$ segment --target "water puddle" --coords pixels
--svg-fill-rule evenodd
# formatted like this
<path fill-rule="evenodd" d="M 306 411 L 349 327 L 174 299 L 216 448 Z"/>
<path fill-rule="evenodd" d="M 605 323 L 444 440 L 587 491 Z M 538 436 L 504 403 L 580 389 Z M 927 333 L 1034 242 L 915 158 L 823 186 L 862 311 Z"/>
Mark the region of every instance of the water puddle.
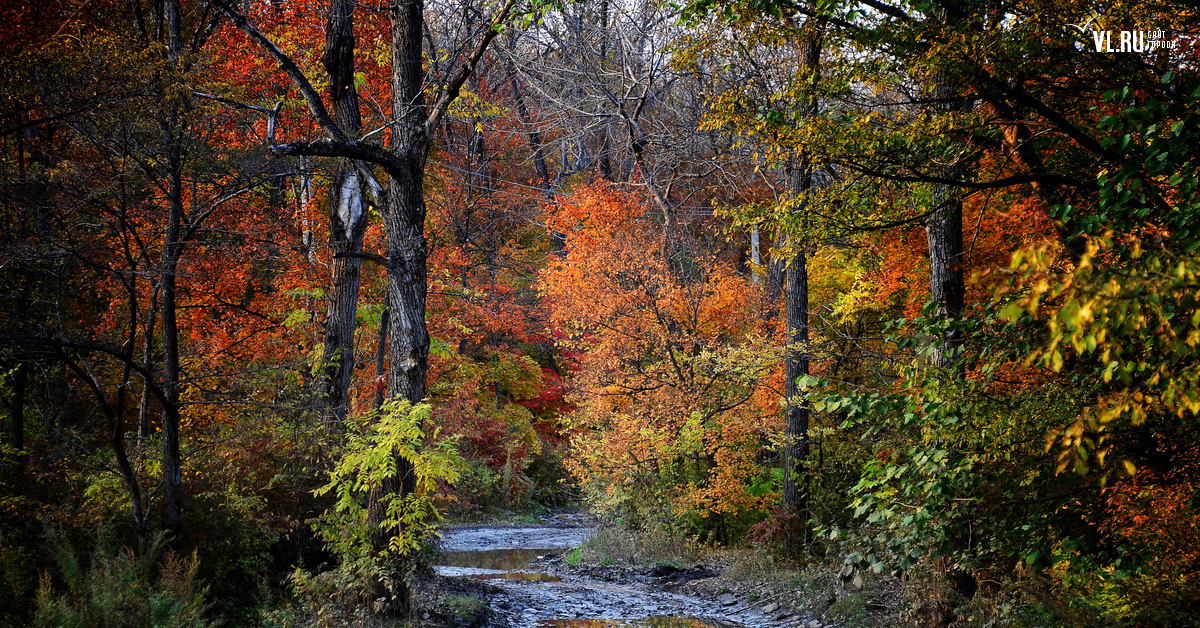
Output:
<path fill-rule="evenodd" d="M 484 573 L 472 574 L 467 577 L 484 580 L 502 580 L 532 582 L 560 582 L 562 578 L 550 574 L 537 572 L 505 572 L 501 573 Z"/>
<path fill-rule="evenodd" d="M 734 628 L 739 625 L 733 623 L 692 617 L 664 616 L 653 616 L 644 618 L 632 619 L 563 619 L 543 620 L 537 623 L 541 628 Z"/>
<path fill-rule="evenodd" d="M 473 568 L 504 571 L 524 569 L 534 560 L 540 556 L 557 551 L 553 549 L 513 548 L 509 549 L 453 551 L 444 552 L 438 566 Z"/>

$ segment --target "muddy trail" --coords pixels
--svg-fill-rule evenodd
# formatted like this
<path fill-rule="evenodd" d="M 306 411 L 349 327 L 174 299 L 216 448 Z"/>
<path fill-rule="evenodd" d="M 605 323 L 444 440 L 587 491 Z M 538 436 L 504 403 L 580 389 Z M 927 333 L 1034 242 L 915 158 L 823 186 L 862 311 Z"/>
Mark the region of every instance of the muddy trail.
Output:
<path fill-rule="evenodd" d="M 567 515 L 548 520 L 539 525 L 520 527 L 490 526 L 445 530 L 441 564 L 435 568 L 441 576 L 485 581 L 484 598 L 489 610 L 487 628 L 640 628 L 703 628 L 707 627 L 750 628 L 821 628 L 826 625 L 806 616 L 789 615 L 774 604 L 761 604 L 726 593 L 706 598 L 687 594 L 682 590 L 688 582 L 719 575 L 702 564 L 683 568 L 663 564 L 642 566 L 572 565 L 566 559 L 572 549 L 584 543 L 592 532 L 582 517 Z"/>

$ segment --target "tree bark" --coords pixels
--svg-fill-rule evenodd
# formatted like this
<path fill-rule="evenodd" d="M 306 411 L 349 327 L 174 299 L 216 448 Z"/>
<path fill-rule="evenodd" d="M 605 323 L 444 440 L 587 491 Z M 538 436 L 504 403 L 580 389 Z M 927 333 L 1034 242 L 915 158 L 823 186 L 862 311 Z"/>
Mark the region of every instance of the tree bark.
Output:
<path fill-rule="evenodd" d="M 939 186 L 935 191 L 935 201 L 940 203 L 927 220 L 925 225 L 928 243 L 930 263 L 930 284 L 931 296 L 936 305 L 938 316 L 952 320 L 960 318 L 963 312 L 965 288 L 963 268 L 962 217 L 962 200 L 956 191 L 946 186 Z M 958 329 L 950 329 L 937 342 L 932 355 L 932 361 L 935 366 L 946 369 L 952 368 L 959 361 L 963 340 L 961 333 Z"/>
<path fill-rule="evenodd" d="M 809 408 L 800 391 L 797 379 L 809 374 L 809 293 L 807 259 L 807 234 L 793 234 L 795 252 L 787 266 L 784 279 L 785 319 L 786 336 L 785 367 L 787 401 L 784 437 L 783 475 L 781 505 L 786 513 L 795 517 L 797 526 L 803 526 L 802 530 L 789 529 L 786 541 L 789 550 L 795 550 L 799 543 L 806 540 L 808 529 L 808 473 L 803 467 L 809 455 Z M 799 46 L 800 62 L 807 72 L 808 93 L 800 107 L 803 117 L 813 117 L 817 114 L 818 104 L 815 88 L 818 80 L 822 30 L 821 25 L 807 24 L 807 32 Z M 792 191 L 802 204 L 795 211 L 804 212 L 807 201 L 803 199 L 812 187 L 812 167 L 806 155 L 800 154 L 790 173 Z"/>
<path fill-rule="evenodd" d="M 965 293 L 962 224 L 962 191 L 947 185 L 937 185 L 934 190 L 933 202 L 937 205 L 925 221 L 930 263 L 930 291 L 939 317 L 955 320 L 963 314 Z M 935 341 L 931 361 L 937 368 L 952 369 L 959 362 L 963 341 L 961 331 L 952 327 L 940 338 Z M 964 106 L 957 102 L 958 90 L 952 77 L 943 73 L 937 76 L 930 91 L 934 104 L 932 108 L 937 113 L 946 115 Z M 955 19 L 954 3 L 950 2 L 938 12 L 941 20 Z M 962 165 L 950 165 L 949 179 L 961 178 Z"/>
<path fill-rule="evenodd" d="M 143 361 L 148 371 L 154 372 L 154 347 L 156 320 L 159 307 L 160 284 L 152 279 L 150 282 L 152 286 L 150 307 L 147 313 L 147 320 L 144 332 Z M 138 429 L 137 436 L 139 443 L 139 450 L 149 434 L 151 395 L 151 388 L 154 383 L 146 379 L 143 383 L 142 393 L 140 397 L 138 416 Z"/>
<path fill-rule="evenodd" d="M 167 105 L 171 118 L 167 128 L 168 196 L 168 217 L 163 252 L 161 301 L 162 331 L 164 358 L 164 394 L 162 482 L 163 492 L 163 527 L 170 535 L 178 537 L 182 524 L 182 481 L 180 443 L 180 392 L 181 369 L 180 365 L 176 283 L 178 266 L 182 253 L 182 225 L 185 218 L 183 199 L 183 103 L 176 102 Z M 183 53 L 181 32 L 182 18 L 179 0 L 166 0 L 164 7 L 168 41 L 168 55 L 173 64 L 179 64 Z"/>
<path fill-rule="evenodd" d="M 163 526 L 166 531 L 177 536 L 182 526 L 182 483 L 180 441 L 180 390 L 181 370 L 180 366 L 176 284 L 178 265 L 182 253 L 181 230 L 183 214 L 181 167 L 177 155 L 173 155 L 169 182 L 168 223 L 165 238 L 161 298 L 162 336 L 164 360 L 164 390 L 165 398 L 162 430 L 163 435 L 162 485 L 163 489 Z"/>
<path fill-rule="evenodd" d="M 362 261 L 361 254 L 367 221 L 365 182 L 359 170 L 361 166 L 349 160 L 340 160 L 333 178 L 329 211 L 329 244 L 332 252 L 331 269 L 332 279 L 324 325 L 323 378 L 321 388 L 326 409 L 325 420 L 332 426 L 339 426 L 344 422 L 350 406 L 350 387 L 355 365 L 355 334 Z M 362 125 L 354 79 L 354 0 L 331 0 L 323 62 L 330 79 L 328 89 L 337 125 L 352 139 L 359 135 Z"/>
<path fill-rule="evenodd" d="M 423 91 L 422 44 L 423 0 L 401 0 L 392 11 L 392 50 L 393 122 L 391 151 L 400 159 L 401 167 L 391 171 L 382 216 L 388 243 L 387 251 L 390 367 L 388 373 L 388 397 L 419 404 L 425 397 L 429 347 L 429 338 L 425 322 L 427 287 L 427 244 L 424 237 L 425 205 L 423 182 L 429 144 L 426 128 L 428 117 Z M 396 476 L 387 479 L 369 495 L 368 519 L 376 524 L 386 517 L 386 495 L 402 499 L 416 491 L 416 478 L 411 461 L 399 456 Z M 411 592 L 402 579 L 398 579 L 390 612 L 397 615 L 407 615 L 411 608 Z M 391 538 L 385 533 L 376 533 L 371 540 L 377 553 L 385 552 Z"/>

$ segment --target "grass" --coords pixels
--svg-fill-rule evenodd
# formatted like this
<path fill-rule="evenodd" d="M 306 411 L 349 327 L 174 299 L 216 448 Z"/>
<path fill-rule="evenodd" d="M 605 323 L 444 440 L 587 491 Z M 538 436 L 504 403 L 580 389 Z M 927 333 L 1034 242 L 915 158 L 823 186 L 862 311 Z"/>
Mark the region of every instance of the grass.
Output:
<path fill-rule="evenodd" d="M 584 557 L 588 562 L 599 563 L 607 559 L 610 564 L 652 565 L 657 564 L 669 564 L 679 566 L 695 562 L 699 556 L 699 548 L 693 542 L 679 534 L 672 534 L 668 531 L 632 532 L 618 526 L 606 526 L 598 529 L 584 546 Z"/>
<path fill-rule="evenodd" d="M 564 559 L 566 563 L 573 566 L 581 564 L 583 560 L 583 551 L 581 547 L 576 547 L 569 552 Z"/>
<path fill-rule="evenodd" d="M 485 603 L 477 597 L 472 595 L 449 595 L 444 598 L 444 602 L 451 613 L 464 622 L 471 625 L 480 620 L 486 615 L 488 609 Z"/>

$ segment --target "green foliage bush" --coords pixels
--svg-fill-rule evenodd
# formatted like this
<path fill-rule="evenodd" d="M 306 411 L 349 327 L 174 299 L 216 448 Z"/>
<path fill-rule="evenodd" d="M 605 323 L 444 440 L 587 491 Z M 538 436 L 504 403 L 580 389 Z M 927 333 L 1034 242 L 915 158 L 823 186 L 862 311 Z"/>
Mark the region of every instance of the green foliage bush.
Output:
<path fill-rule="evenodd" d="M 133 628 L 199 628 L 218 625 L 206 618 L 208 589 L 199 585 L 196 576 L 200 560 L 195 552 L 185 558 L 167 549 L 163 535 L 156 536 L 138 553 L 126 548 L 111 552 L 99 549 L 92 555 L 90 565 L 85 565 L 73 551 L 64 534 L 55 531 L 50 533 L 57 578 L 44 572 L 37 594 L 37 607 L 33 625 L 42 628 L 96 628 L 118 626 Z"/>
<path fill-rule="evenodd" d="M 312 524 L 316 533 L 336 559 L 334 568 L 313 574 L 297 568 L 290 581 L 302 608 L 320 621 L 346 621 L 387 608 L 404 590 L 404 580 L 421 567 L 420 557 L 434 554 L 427 549 L 436 534 L 433 524 L 441 517 L 432 498 L 440 483 L 455 483 L 466 465 L 455 449 L 453 440 L 436 440 L 437 431 L 427 436 L 423 425 L 430 415 L 429 405 L 393 400 L 359 418 L 325 484 L 314 493 L 335 498 L 331 506 Z M 385 489 L 400 479 L 401 460 L 408 461 L 415 476 L 415 491 L 405 496 Z M 378 499 L 383 508 L 381 517 L 371 518 L 371 499 Z M 388 538 L 386 547 L 376 548 L 378 538 Z"/>

